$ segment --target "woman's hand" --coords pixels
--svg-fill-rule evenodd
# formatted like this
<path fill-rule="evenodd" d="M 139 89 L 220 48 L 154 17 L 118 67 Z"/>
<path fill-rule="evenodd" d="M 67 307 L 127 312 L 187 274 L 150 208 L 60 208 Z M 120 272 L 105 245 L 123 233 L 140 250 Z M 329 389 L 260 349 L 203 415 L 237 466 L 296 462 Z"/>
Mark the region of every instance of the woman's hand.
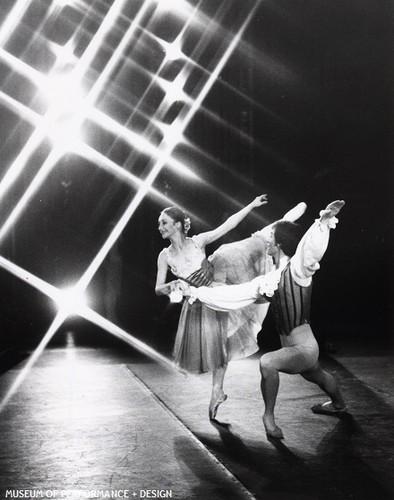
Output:
<path fill-rule="evenodd" d="M 265 194 L 262 194 L 264 195 L 257 196 L 250 204 L 252 208 L 256 208 L 268 203 L 267 196 L 269 195 Z"/>
<path fill-rule="evenodd" d="M 177 279 L 167 283 L 168 284 L 170 288 L 170 292 L 178 292 L 181 290 L 183 282 L 183 280 Z"/>
<path fill-rule="evenodd" d="M 198 238 L 198 245 L 202 248 L 218 239 L 223 236 L 231 230 L 235 228 L 253 209 L 261 206 L 268 203 L 266 193 L 257 197 L 250 203 L 242 209 L 228 218 L 227 220 L 214 230 L 199 234 L 194 238 Z"/>
<path fill-rule="evenodd" d="M 184 296 L 190 296 L 191 292 L 190 291 L 190 287 L 188 283 L 181 281 L 180 284 L 180 289 L 182 292 Z"/>
<path fill-rule="evenodd" d="M 183 300 L 183 292 L 181 287 L 182 283 L 182 281 L 178 280 L 174 280 L 169 283 L 170 287 L 170 291 L 169 298 L 170 296 L 170 301 L 175 303 L 180 302 Z"/>
<path fill-rule="evenodd" d="M 328 225 L 331 229 L 335 228 L 336 224 L 339 220 L 335 217 L 340 211 L 345 204 L 344 200 L 337 200 L 330 203 L 324 210 L 320 211 L 320 223 Z"/>

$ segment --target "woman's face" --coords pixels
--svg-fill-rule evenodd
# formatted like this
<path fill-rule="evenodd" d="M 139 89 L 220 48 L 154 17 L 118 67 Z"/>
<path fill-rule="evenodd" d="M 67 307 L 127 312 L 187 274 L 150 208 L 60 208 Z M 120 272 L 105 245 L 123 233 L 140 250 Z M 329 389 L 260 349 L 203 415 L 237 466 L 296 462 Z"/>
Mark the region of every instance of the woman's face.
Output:
<path fill-rule="evenodd" d="M 179 224 L 181 223 L 175 223 L 175 222 L 169 215 L 165 213 L 161 213 L 158 220 L 158 229 L 163 239 L 168 239 L 172 236 L 177 232 L 179 232 L 179 228 L 177 226 L 181 225 Z"/>

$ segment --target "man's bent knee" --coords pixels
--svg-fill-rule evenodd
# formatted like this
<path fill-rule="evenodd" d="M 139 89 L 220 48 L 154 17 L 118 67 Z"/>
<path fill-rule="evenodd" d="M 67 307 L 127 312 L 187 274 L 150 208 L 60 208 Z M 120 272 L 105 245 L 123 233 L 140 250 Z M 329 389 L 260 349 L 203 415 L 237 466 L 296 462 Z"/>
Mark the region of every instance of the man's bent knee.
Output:
<path fill-rule="evenodd" d="M 260 371 L 263 375 L 272 371 L 277 371 L 276 363 L 274 361 L 271 356 L 267 355 L 263 355 L 260 359 Z"/>

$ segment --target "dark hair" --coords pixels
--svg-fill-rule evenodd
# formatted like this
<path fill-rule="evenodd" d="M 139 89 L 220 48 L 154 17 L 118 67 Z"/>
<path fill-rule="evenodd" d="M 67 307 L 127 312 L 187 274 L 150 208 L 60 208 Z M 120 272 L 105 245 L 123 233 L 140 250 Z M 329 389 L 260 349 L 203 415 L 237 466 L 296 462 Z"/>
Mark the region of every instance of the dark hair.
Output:
<path fill-rule="evenodd" d="M 291 257 L 295 254 L 298 244 L 302 237 L 302 231 L 301 227 L 297 224 L 293 222 L 287 221 L 279 221 L 274 225 L 274 229 L 275 243 L 280 246 L 282 250 L 287 256 Z"/>
<path fill-rule="evenodd" d="M 174 220 L 174 222 L 180 222 L 181 224 L 183 233 L 187 234 L 187 233 L 190 228 L 190 220 L 182 210 L 177 207 L 173 206 L 171 207 L 167 207 L 161 212 L 166 214 Z"/>

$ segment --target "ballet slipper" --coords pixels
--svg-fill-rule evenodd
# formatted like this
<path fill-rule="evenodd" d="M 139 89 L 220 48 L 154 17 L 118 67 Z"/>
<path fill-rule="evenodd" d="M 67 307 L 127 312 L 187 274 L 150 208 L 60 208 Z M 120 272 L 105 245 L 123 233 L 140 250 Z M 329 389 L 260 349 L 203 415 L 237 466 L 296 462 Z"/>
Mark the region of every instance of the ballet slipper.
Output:
<path fill-rule="evenodd" d="M 334 415 L 341 414 L 347 411 L 347 407 L 339 408 L 335 408 L 332 402 L 331 401 L 327 401 L 327 402 L 321 404 L 321 403 L 314 405 L 311 409 L 313 413 L 317 414 L 330 415 Z"/>
<path fill-rule="evenodd" d="M 219 405 L 226 401 L 227 397 L 227 395 L 221 390 L 218 392 L 213 391 L 209 407 L 209 416 L 210 420 L 215 420 Z"/>
<path fill-rule="evenodd" d="M 278 439 L 284 439 L 284 436 L 282 431 L 280 427 L 279 427 L 274 423 L 273 425 L 269 424 L 265 418 L 263 416 L 263 422 L 265 429 L 267 438 Z"/>

